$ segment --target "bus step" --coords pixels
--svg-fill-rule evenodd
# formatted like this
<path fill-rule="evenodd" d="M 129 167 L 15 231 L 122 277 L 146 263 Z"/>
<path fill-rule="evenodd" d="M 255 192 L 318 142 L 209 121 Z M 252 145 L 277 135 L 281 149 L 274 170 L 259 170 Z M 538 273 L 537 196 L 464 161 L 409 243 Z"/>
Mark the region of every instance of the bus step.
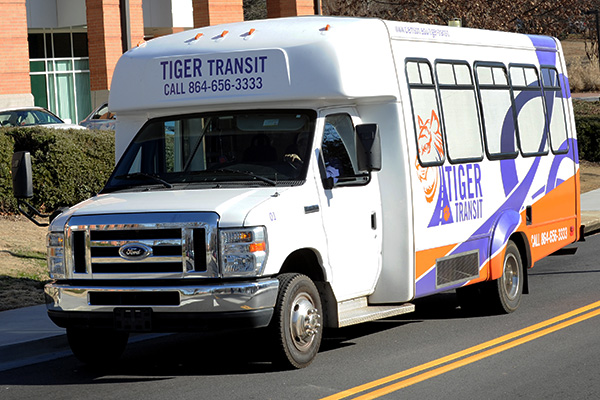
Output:
<path fill-rule="evenodd" d="M 415 306 L 410 303 L 387 305 L 375 305 L 369 306 L 366 297 L 363 297 L 338 303 L 338 327 L 348 326 L 364 322 L 376 320 L 412 312 L 415 310 Z"/>

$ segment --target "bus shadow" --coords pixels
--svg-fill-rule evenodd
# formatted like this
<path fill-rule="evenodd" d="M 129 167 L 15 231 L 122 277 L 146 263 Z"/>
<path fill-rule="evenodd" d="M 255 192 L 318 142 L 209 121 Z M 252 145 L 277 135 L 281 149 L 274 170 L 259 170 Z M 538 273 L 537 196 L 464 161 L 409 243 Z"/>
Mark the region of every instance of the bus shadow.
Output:
<path fill-rule="evenodd" d="M 259 331 L 229 334 L 182 333 L 166 335 L 129 344 L 122 358 L 109 367 L 99 369 L 86 366 L 72 356 L 66 357 L 0 373 L 0 385 L 41 386 L 130 383 L 168 380 L 183 376 L 248 375 L 270 373 L 294 373 L 282 369 L 273 363 L 268 344 L 272 340 L 263 329 Z M 415 301 L 416 312 L 408 314 L 337 329 L 325 329 L 320 351 L 322 353 L 355 346 L 358 339 L 411 324 L 423 322 L 427 320 L 462 318 L 466 317 L 457 306 L 456 296 L 453 292 L 436 295 Z"/>
<path fill-rule="evenodd" d="M 414 312 L 342 328 L 332 329 L 326 330 L 321 348 L 321 352 L 333 350 L 354 345 L 353 341 L 359 338 L 371 335 L 410 324 L 419 323 L 429 320 L 444 320 L 451 319 L 466 318 L 470 316 L 463 312 L 458 306 L 456 295 L 454 292 L 447 292 L 416 300 L 412 302 L 415 306 Z"/>

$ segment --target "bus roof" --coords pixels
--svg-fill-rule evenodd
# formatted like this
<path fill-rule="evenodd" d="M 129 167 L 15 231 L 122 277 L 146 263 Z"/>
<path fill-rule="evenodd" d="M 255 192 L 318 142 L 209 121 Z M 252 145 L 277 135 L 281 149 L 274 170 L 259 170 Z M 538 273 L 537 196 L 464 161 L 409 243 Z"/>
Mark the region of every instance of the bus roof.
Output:
<path fill-rule="evenodd" d="M 370 18 L 328 17 L 316 16 L 258 20 L 214 26 L 191 30 L 150 40 L 127 52 L 120 59 L 114 72 L 110 95 L 110 109 L 118 114 L 144 110 L 232 104 L 243 107 L 250 107 L 258 102 L 310 101 L 314 103 L 343 102 L 374 102 L 399 99 L 399 91 L 390 40 L 413 40 L 493 46 L 535 48 L 527 35 L 478 30 L 475 35 L 472 29 L 386 21 Z"/>

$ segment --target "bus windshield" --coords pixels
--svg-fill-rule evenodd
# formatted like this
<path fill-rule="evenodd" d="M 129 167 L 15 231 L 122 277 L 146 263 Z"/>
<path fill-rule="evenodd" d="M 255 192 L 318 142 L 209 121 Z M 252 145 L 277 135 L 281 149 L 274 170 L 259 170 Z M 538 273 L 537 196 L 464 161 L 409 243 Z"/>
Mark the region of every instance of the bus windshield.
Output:
<path fill-rule="evenodd" d="M 316 116 L 315 111 L 281 110 L 266 111 L 247 111 L 228 113 L 189 115 L 151 120 L 142 128 L 123 155 L 103 192 L 153 185 L 168 187 L 182 183 L 214 183 L 272 185 L 278 184 L 287 185 L 300 184 L 305 178 L 315 124 Z"/>

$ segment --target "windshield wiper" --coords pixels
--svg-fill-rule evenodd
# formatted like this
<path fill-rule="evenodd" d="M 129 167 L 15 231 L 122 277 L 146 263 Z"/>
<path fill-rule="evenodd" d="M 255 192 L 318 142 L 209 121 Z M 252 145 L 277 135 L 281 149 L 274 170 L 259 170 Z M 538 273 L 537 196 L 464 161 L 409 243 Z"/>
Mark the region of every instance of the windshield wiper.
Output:
<path fill-rule="evenodd" d="M 162 184 L 164 187 L 168 188 L 172 188 L 173 186 L 172 184 L 155 175 L 139 172 L 135 172 L 137 173 L 133 173 L 124 175 L 117 176 L 114 178 L 119 179 L 125 179 L 125 180 L 142 178 L 147 180 L 151 180 L 158 183 Z"/>
<path fill-rule="evenodd" d="M 248 171 L 231 169 L 212 169 L 210 170 L 200 171 L 204 173 L 209 173 L 213 172 L 233 174 L 249 176 L 269 184 L 273 186 L 277 186 L 277 182 L 273 180 L 260 175 L 257 175 L 252 172 Z"/>

